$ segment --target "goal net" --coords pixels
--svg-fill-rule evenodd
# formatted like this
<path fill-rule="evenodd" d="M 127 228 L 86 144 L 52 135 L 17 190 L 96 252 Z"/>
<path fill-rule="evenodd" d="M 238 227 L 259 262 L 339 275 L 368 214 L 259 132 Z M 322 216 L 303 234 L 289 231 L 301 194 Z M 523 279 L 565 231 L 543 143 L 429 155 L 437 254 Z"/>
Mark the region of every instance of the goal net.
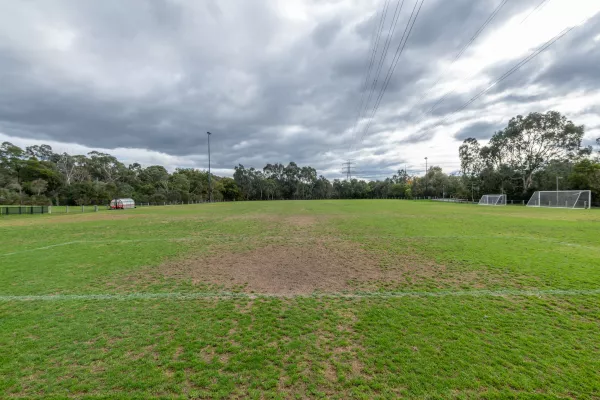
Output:
<path fill-rule="evenodd" d="M 528 201 L 527 206 L 532 207 L 568 208 L 581 209 L 590 208 L 591 202 L 591 190 L 572 190 L 570 191 L 536 191 Z"/>
<path fill-rule="evenodd" d="M 506 199 L 506 195 L 502 194 L 491 194 L 487 195 L 483 195 L 480 200 L 478 204 L 481 205 L 494 205 L 492 206 L 506 205 L 507 203 Z"/>

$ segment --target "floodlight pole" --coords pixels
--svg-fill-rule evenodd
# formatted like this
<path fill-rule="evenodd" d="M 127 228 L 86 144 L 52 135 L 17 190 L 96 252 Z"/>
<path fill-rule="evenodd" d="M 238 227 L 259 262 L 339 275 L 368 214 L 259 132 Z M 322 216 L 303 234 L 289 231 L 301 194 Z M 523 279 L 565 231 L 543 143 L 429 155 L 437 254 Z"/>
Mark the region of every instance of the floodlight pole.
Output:
<path fill-rule="evenodd" d="M 426 182 L 425 197 L 427 197 L 428 185 L 428 178 L 427 174 L 428 170 L 428 157 L 425 157 L 426 164 L 425 177 Z"/>
<path fill-rule="evenodd" d="M 209 202 L 212 202 L 212 194 L 211 177 L 211 173 L 210 154 L 210 140 L 211 132 L 207 132 L 208 140 L 208 174 L 209 194 Z"/>

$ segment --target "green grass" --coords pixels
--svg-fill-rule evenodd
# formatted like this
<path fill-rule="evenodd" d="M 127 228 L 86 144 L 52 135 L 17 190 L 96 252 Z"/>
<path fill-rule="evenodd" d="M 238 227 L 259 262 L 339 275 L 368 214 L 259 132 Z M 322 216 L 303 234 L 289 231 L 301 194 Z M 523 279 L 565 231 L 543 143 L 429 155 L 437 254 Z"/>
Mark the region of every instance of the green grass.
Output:
<path fill-rule="evenodd" d="M 596 210 L 557 210 L 378 200 L 372 201 L 247 202 L 148 208 L 112 212 L 60 215 L 14 216 L 0 220 L 0 398 L 435 398 L 599 398 L 600 392 L 600 212 Z M 283 246 L 303 242 L 350 243 L 375 258 L 383 271 L 396 271 L 400 264 L 408 266 L 401 280 L 378 279 L 344 293 L 295 296 L 268 296 L 160 273 L 162 264 L 212 254 L 238 253 L 276 243 Z M 294 223 L 294 218 L 304 218 L 311 223 Z"/>

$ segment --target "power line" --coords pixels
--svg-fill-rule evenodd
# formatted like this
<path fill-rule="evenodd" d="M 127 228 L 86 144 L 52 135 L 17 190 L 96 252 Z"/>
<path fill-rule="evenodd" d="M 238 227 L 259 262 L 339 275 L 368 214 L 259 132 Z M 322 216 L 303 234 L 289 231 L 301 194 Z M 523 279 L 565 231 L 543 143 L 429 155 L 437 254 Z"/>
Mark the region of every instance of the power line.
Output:
<path fill-rule="evenodd" d="M 364 137 L 368 132 L 374 117 L 381 103 L 382 98 L 386 91 L 399 59 L 407 43 L 419 13 L 425 0 L 421 0 L 417 10 L 417 4 L 419 4 L 419 0 L 417 0 L 414 6 L 406 26 L 395 54 L 389 67 L 385 78 L 383 87 L 380 91 L 368 122 L 361 136 L 360 141 L 362 141 Z"/>
<path fill-rule="evenodd" d="M 542 0 L 526 17 L 522 20 L 520 24 L 522 24 L 533 14 L 541 7 L 546 4 L 548 0 Z"/>
<path fill-rule="evenodd" d="M 453 60 L 440 77 L 419 101 L 419 104 L 426 96 L 440 81 L 447 73 L 451 66 L 462 57 L 466 51 L 471 45 L 485 29 L 495 18 L 499 12 L 504 6 L 508 0 L 503 0 L 493 11 L 491 14 L 474 34 L 471 38 L 463 47 L 457 54 Z M 451 91 L 446 93 L 426 112 L 421 121 L 424 119 L 426 115 L 433 111 L 437 106 L 451 94 L 456 91 L 457 87 L 456 87 Z"/>
<path fill-rule="evenodd" d="M 443 124 L 451 117 L 455 114 L 463 110 L 498 84 L 506 79 L 544 51 L 557 41 L 574 29 L 578 25 L 576 25 L 566 28 L 557 35 L 548 41 L 542 46 L 511 68 L 485 89 L 479 92 L 463 105 L 444 118 L 443 120 L 429 129 L 435 129 Z"/>
<path fill-rule="evenodd" d="M 483 24 L 475 33 L 467 43 L 456 56 L 453 62 L 460 58 L 464 53 L 477 38 L 494 19 L 499 12 L 504 6 L 508 0 L 503 0 Z"/>
<path fill-rule="evenodd" d="M 380 76 L 381 70 L 387 56 L 388 50 L 396 28 L 397 22 L 401 12 L 405 0 L 398 0 L 392 17 L 391 28 L 387 35 L 381 55 L 379 59 L 375 74 L 375 79 L 373 80 L 367 101 L 366 101 L 364 110 L 366 111 L 371 100 Z M 355 128 L 359 127 L 358 126 L 358 122 L 363 113 L 363 111 L 361 111 L 357 118 Z M 353 134 L 352 140 L 350 143 L 349 152 L 351 149 L 355 139 Z"/>
<path fill-rule="evenodd" d="M 376 74 L 375 78 L 372 83 L 370 92 L 366 103 L 365 104 L 365 111 L 367 111 L 368 106 L 372 98 L 378 83 L 382 67 L 384 62 L 387 57 L 387 53 L 389 49 L 389 45 L 395 29 L 399 15 L 397 14 L 398 10 L 398 5 L 402 4 L 400 7 L 400 11 L 405 1 L 403 0 L 401 4 L 399 0 L 397 3 L 394 16 L 392 23 L 392 30 L 388 33 L 385 44 L 385 47 L 379 60 Z"/>
<path fill-rule="evenodd" d="M 352 138 L 351 142 L 353 142 L 355 137 L 356 133 L 357 126 L 363 111 L 362 112 L 365 97 L 365 93 L 367 89 L 367 86 L 379 45 L 379 43 L 385 20 L 387 13 L 387 9 L 389 5 L 390 0 L 386 0 L 382 9 L 380 18 L 379 23 L 375 28 L 372 35 L 372 48 L 370 60 L 368 64 L 367 70 L 365 78 L 361 92 L 361 99 L 358 107 L 356 111 L 357 116 L 354 124 Z"/>

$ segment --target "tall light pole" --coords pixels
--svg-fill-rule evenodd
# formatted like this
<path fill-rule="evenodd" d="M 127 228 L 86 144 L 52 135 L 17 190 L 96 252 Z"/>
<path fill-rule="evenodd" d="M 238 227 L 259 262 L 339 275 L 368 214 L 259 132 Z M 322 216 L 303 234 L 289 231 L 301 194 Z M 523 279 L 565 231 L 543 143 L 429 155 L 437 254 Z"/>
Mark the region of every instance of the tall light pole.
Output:
<path fill-rule="evenodd" d="M 428 178 L 427 174 L 428 170 L 428 157 L 425 157 L 426 165 L 425 175 L 426 183 L 425 197 L 427 197 L 428 185 Z"/>
<path fill-rule="evenodd" d="M 211 174 L 210 155 L 210 139 L 211 133 L 209 132 L 207 132 L 208 140 L 208 174 L 209 194 L 209 202 L 212 202 L 212 193 L 211 178 Z"/>

